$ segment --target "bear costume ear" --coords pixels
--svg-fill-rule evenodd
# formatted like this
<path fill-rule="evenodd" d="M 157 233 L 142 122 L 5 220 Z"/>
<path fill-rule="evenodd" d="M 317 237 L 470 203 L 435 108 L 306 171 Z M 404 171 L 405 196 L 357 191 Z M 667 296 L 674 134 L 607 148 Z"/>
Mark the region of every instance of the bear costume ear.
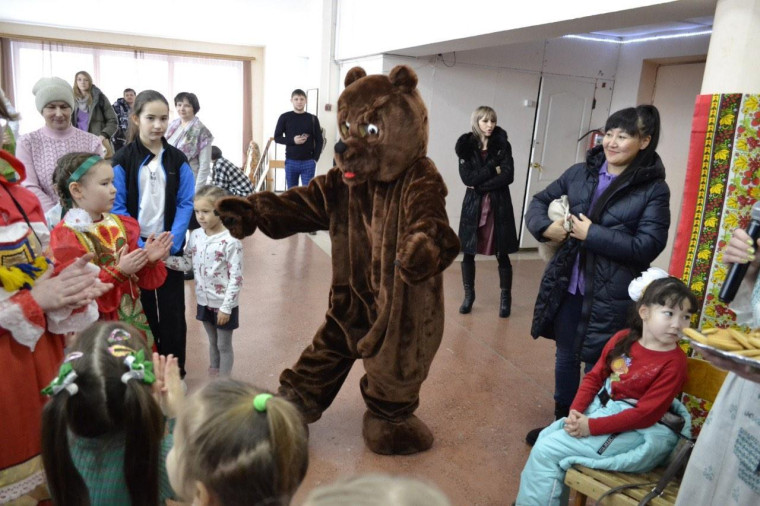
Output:
<path fill-rule="evenodd" d="M 344 81 L 344 85 L 347 87 L 351 84 L 357 80 L 366 76 L 366 71 L 362 68 L 357 66 L 350 69 L 347 74 Z"/>
<path fill-rule="evenodd" d="M 418 81 L 417 75 L 411 67 L 404 65 L 399 65 L 392 69 L 389 75 L 389 79 L 394 86 L 401 88 L 401 90 L 408 93 L 412 91 L 416 88 Z"/>

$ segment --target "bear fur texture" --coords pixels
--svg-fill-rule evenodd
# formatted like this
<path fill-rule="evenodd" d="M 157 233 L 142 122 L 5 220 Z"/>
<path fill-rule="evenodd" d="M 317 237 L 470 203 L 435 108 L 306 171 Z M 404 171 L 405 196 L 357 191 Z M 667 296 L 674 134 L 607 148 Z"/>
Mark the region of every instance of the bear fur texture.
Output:
<path fill-rule="evenodd" d="M 363 422 L 363 436 L 368 448 L 379 454 L 411 454 L 429 449 L 434 440 L 430 429 L 413 414 L 419 403 L 419 392 L 442 338 L 444 322 L 442 274 L 459 252 L 458 236 L 450 227 L 445 207 L 446 187 L 433 162 L 426 156 L 428 132 L 427 110 L 416 88 L 418 78 L 411 68 L 398 65 L 388 75 L 367 75 L 359 66 L 348 71 L 345 89 L 338 100 L 338 119 L 341 138 L 335 147 L 335 168 L 314 178 L 307 187 L 297 187 L 278 195 L 267 191 L 244 198 L 232 197 L 220 200 L 216 208 L 233 237 L 243 238 L 258 229 L 275 239 L 301 232 L 328 230 L 331 238 L 333 278 L 326 319 L 295 365 L 281 373 L 279 393 L 299 405 L 308 424 L 317 420 L 331 404 L 356 359 L 362 359 L 366 373 L 359 383 L 367 408 Z"/>

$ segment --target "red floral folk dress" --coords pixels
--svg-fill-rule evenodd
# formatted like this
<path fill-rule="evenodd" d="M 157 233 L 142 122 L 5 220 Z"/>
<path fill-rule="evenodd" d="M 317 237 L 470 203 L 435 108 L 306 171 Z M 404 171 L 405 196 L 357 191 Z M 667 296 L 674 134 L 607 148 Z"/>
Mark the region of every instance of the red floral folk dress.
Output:
<path fill-rule="evenodd" d="M 97 302 L 101 320 L 118 320 L 132 325 L 144 334 L 149 346 L 153 347 L 153 337 L 140 300 L 140 289 L 155 290 L 163 284 L 166 278 L 166 268 L 162 261 L 146 266 L 133 276 L 126 275 L 118 267 L 119 256 L 137 248 L 140 230 L 138 222 L 131 217 L 105 213 L 100 221 L 93 222 L 85 210 L 72 208 L 52 232 L 51 245 L 56 263 L 56 270 L 62 269 L 86 252 L 95 252 L 94 262 L 100 269 L 100 279 L 105 283 L 113 283 L 114 288 L 98 298 Z"/>

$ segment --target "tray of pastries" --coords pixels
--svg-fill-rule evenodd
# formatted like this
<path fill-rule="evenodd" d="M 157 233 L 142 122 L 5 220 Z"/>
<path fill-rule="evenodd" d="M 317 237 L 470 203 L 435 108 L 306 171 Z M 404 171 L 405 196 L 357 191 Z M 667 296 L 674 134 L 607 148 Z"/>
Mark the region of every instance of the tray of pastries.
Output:
<path fill-rule="evenodd" d="M 760 374 L 760 331 L 753 331 L 748 333 L 732 328 L 710 328 L 699 331 L 687 327 L 683 332 L 684 336 L 689 339 L 692 345 L 703 357 L 717 366 L 734 372 Z"/>

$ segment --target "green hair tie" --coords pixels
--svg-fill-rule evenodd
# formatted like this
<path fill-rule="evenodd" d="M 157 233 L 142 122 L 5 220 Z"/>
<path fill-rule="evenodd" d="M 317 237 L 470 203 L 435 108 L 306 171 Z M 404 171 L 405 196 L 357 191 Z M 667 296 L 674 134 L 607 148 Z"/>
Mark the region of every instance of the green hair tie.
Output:
<path fill-rule="evenodd" d="M 153 384 L 156 380 L 151 359 L 145 357 L 145 353 L 142 349 L 137 352 L 132 352 L 127 355 L 123 361 L 124 365 L 128 366 L 130 370 L 121 376 L 121 380 L 125 385 L 132 379 L 137 379 L 148 385 Z"/>
<path fill-rule="evenodd" d="M 268 393 L 262 393 L 255 396 L 253 402 L 253 406 L 256 411 L 261 412 L 266 412 L 266 404 L 269 399 L 273 397 L 273 395 Z"/>
<path fill-rule="evenodd" d="M 78 391 L 78 387 L 75 381 L 77 377 L 77 373 L 73 369 L 71 362 L 66 361 L 60 366 L 58 376 L 52 380 L 50 384 L 41 391 L 42 394 L 48 396 L 53 396 L 64 390 L 68 391 L 71 396 L 75 395 Z"/>
<path fill-rule="evenodd" d="M 69 183 L 76 182 L 95 164 L 104 159 L 97 155 L 94 155 L 89 157 L 77 167 L 77 168 L 69 177 L 67 181 Z"/>

